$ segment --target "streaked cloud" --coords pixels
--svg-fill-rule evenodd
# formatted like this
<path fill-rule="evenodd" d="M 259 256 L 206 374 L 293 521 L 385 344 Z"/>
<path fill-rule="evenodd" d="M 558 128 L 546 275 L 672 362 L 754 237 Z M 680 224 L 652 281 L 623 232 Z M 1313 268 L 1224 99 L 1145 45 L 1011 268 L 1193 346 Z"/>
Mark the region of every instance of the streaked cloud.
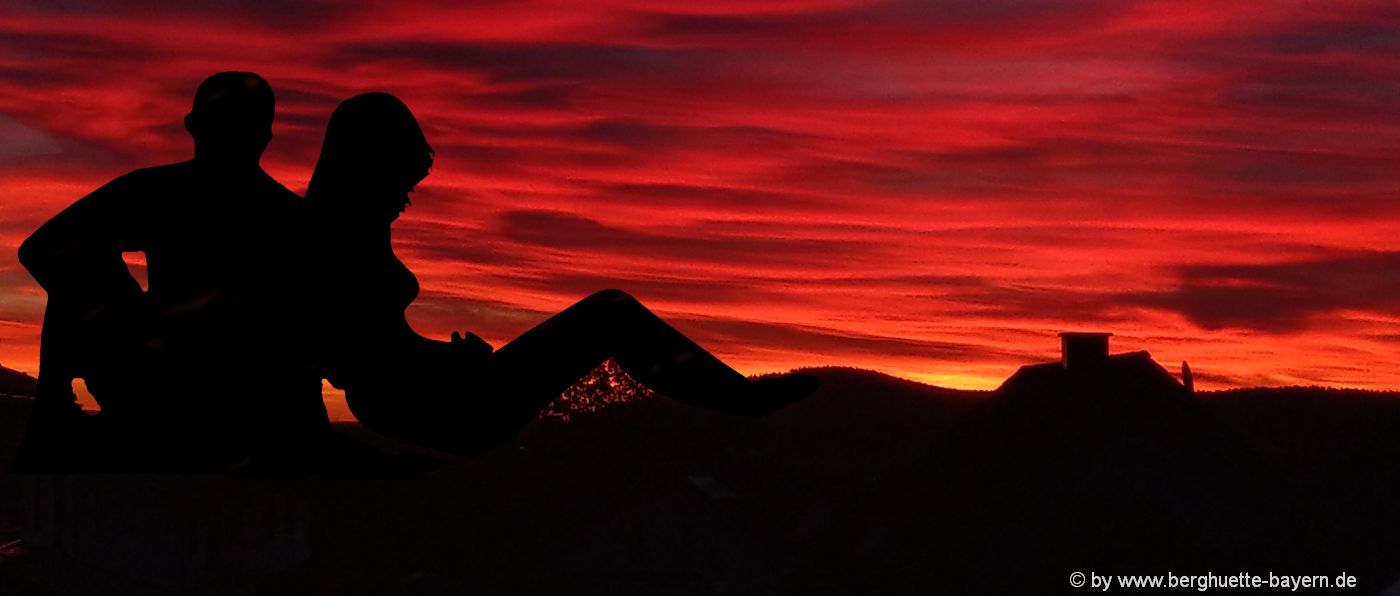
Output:
<path fill-rule="evenodd" d="M 396 93 L 417 113 L 439 158 L 396 232 L 398 250 L 423 281 L 424 294 L 409 316 L 424 334 L 474 328 L 498 344 L 598 288 L 626 288 L 750 373 L 818 363 L 864 366 L 945 384 L 986 388 L 1028 361 L 1053 358 L 1060 329 L 1114 330 L 1121 349 L 1149 349 L 1166 363 L 1189 359 L 1207 386 L 1310 383 L 1400 388 L 1400 305 L 1394 292 L 1400 249 L 1400 8 L 1370 1 L 1243 3 L 1195 0 L 854 1 L 850 0 L 469 3 L 446 8 L 423 2 L 21 2 L 0 13 L 0 194 L 0 362 L 34 370 L 42 295 L 14 263 L 14 248 L 40 221 L 126 169 L 187 158 L 191 144 L 179 124 L 196 84 L 211 72 L 242 68 L 263 73 L 277 90 L 279 115 L 265 167 L 295 191 L 305 187 L 328 114 L 341 98 L 372 89 Z"/>

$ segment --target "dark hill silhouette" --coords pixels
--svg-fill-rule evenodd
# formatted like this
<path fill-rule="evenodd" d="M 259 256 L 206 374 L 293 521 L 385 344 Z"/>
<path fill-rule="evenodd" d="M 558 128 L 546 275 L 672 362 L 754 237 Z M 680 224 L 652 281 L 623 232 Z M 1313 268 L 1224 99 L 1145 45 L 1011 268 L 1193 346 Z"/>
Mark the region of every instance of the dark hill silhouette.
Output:
<path fill-rule="evenodd" d="M 37 380 L 27 374 L 0 366 L 0 470 L 8 470 L 19 448 L 28 418 Z M 4 565 L 8 550 L 5 545 L 10 544 L 24 533 L 26 522 L 30 516 L 19 488 L 13 480 L 0 475 L 0 594 L 21 596 L 42 595 L 52 592 L 19 577 L 14 577 L 6 573 Z"/>
<path fill-rule="evenodd" d="M 8 470 L 23 437 L 25 425 L 31 405 L 30 401 L 36 393 L 37 379 L 23 372 L 0 366 L 0 469 Z"/>
<path fill-rule="evenodd" d="M 1318 482 L 1334 473 L 1337 463 L 1355 455 L 1364 445 L 1400 425 L 1400 401 L 1395 393 L 1310 387 L 1287 387 L 1283 388 L 1254 388 L 1202 393 L 1200 401 L 1215 417 L 1234 431 L 1273 468 L 1296 483 L 1310 484 Z"/>
<path fill-rule="evenodd" d="M 1393 425 L 1366 442 L 1350 457 L 1335 464 L 1320 481 L 1307 485 L 1300 494 L 1286 501 L 1283 515 L 1278 516 L 1273 526 L 1251 537 L 1240 557 L 1244 565 L 1271 565 L 1277 568 L 1343 569 L 1356 576 L 1366 592 L 1393 594 L 1400 585 L 1400 523 L 1400 425 Z"/>
<path fill-rule="evenodd" d="M 1244 557 L 1247 539 L 1275 524 L 1298 489 L 1276 474 L 1188 390 L 1145 352 L 1108 356 L 1106 341 L 1097 355 L 1066 347 L 1063 361 L 1022 367 L 994 395 L 965 416 L 899 479 L 859 503 L 875 513 L 866 528 L 851 528 L 847 547 L 814 559 L 805 589 L 841 585 L 840 592 L 866 590 L 881 593 L 1039 593 L 1049 586 L 1064 586 L 1071 571 L 1119 573 L 1157 569 L 1229 569 Z"/>
<path fill-rule="evenodd" d="M 37 387 L 37 380 L 28 374 L 5 367 L 0 365 L 0 397 L 20 397 L 31 398 L 35 395 Z"/>
<path fill-rule="evenodd" d="M 254 483 L 206 478 L 81 477 L 63 494 L 106 496 L 85 506 L 70 499 L 70 527 L 86 527 L 61 545 L 32 545 L 21 558 L 0 562 L 0 590 L 11 577 L 33 585 L 70 586 L 79 578 L 101 577 L 103 590 L 72 593 L 192 592 L 253 586 L 260 594 L 616 594 L 709 593 L 760 594 L 920 593 L 1057 592 L 1065 590 L 1068 571 L 1053 567 L 1077 555 L 1123 554 L 1102 564 L 1138 561 L 1144 570 L 1286 569 L 1289 561 L 1337 561 L 1313 572 L 1351 571 L 1342 559 L 1367 555 L 1350 546 L 1328 560 L 1319 553 L 1357 535 L 1382 554 L 1389 492 L 1380 491 L 1400 457 L 1381 446 L 1326 460 L 1335 474 L 1313 491 L 1264 464 L 1244 471 L 1257 449 L 1288 465 L 1287 454 L 1328 443 L 1346 423 L 1353 401 L 1285 390 L 1276 395 L 1297 400 L 1290 424 L 1303 431 L 1316 418 L 1316 432 L 1294 432 L 1302 446 L 1284 449 L 1288 438 L 1268 433 L 1247 436 L 1251 412 L 1267 418 L 1272 390 L 1259 390 L 1248 399 L 1227 394 L 1190 394 L 1143 353 L 1114 357 L 1137 383 L 1132 391 L 1111 396 L 1071 391 L 1051 366 L 1027 366 L 998 392 L 956 392 L 849 368 L 803 370 L 822 379 L 816 395 L 765 418 L 733 418 L 632 392 L 627 377 L 605 377 L 615 396 L 595 385 L 586 401 L 598 405 L 535 421 L 510 443 L 478 456 L 443 456 L 443 468 L 427 477 L 391 482 L 345 479 Z M 1258 478 L 1279 491 L 1258 498 L 1258 513 L 1220 527 L 1236 531 L 1223 540 L 1191 521 L 1253 497 Z M 194 550 L 173 521 L 197 515 L 209 546 Z M 92 544 L 130 544 L 135 539 L 146 545 L 140 559 Z M 145 506 L 112 516 L 113 502 L 139 496 Z M 342 426 L 393 450 L 412 450 L 351 425 Z M 26 508 L 9 504 L 0 528 L 13 527 Z M 1003 580 L 966 590 L 971 572 Z M 1383 586 L 1382 571 L 1363 565 L 1367 586 Z M 1058 472 L 1083 465 L 1080 478 Z"/>
<path fill-rule="evenodd" d="M 738 419 L 684 407 L 668 400 L 646 399 L 611 405 L 565 422 L 551 418 L 526 427 L 516 442 L 481 459 L 458 460 L 432 481 L 481 487 L 458 512 L 470 536 L 446 538 L 457 553 L 442 568 L 482 559 L 501 575 L 495 588 L 511 593 L 630 594 L 715 592 L 756 593 L 785 581 L 795 558 L 805 557 L 830 530 L 850 524 L 839 517 L 858 509 L 852 501 L 904 465 L 911 440 L 930 443 L 975 401 L 975 393 L 939 389 L 870 372 L 847 369 L 802 370 L 823 380 L 815 395 L 762 419 Z M 437 507 L 454 508 L 463 494 L 431 492 Z"/>

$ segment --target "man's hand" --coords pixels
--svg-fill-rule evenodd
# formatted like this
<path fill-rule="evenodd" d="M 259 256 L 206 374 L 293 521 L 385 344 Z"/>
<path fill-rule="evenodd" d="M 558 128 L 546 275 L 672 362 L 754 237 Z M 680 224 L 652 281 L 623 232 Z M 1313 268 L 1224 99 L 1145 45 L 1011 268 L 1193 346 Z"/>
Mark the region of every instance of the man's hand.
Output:
<path fill-rule="evenodd" d="M 463 352 L 471 356 L 483 356 L 491 354 L 494 350 L 492 346 L 474 333 L 466 332 L 464 337 L 460 332 L 453 332 L 451 336 L 451 345 Z"/>

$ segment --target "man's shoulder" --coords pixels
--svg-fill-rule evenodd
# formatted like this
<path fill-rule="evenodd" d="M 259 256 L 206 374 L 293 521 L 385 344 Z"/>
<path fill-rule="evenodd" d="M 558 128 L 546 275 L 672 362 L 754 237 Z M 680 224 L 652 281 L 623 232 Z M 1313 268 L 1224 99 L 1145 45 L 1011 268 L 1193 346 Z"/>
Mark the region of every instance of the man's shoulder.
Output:
<path fill-rule="evenodd" d="M 137 169 L 116 178 L 108 185 L 129 186 L 143 186 L 155 184 L 167 184 L 175 180 L 189 178 L 193 173 L 193 161 L 182 162 L 143 168 Z"/>
<path fill-rule="evenodd" d="M 189 176 L 194 174 L 194 161 L 179 162 L 137 169 L 123 176 L 123 178 L 160 178 L 172 176 Z"/>
<path fill-rule="evenodd" d="M 289 189 L 278 181 L 265 171 L 260 170 L 260 183 L 268 195 L 276 199 L 296 203 L 302 202 L 302 197 Z"/>

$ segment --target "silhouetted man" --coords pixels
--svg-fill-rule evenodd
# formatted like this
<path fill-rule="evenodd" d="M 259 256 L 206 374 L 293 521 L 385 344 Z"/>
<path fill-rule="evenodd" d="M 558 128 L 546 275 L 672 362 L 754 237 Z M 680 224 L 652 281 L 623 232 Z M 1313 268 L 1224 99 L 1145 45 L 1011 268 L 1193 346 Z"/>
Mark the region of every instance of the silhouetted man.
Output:
<path fill-rule="evenodd" d="M 20 261 L 49 294 L 42 336 L 39 394 L 19 467 L 37 470 L 49 468 L 181 471 L 218 471 L 261 457 L 295 457 L 295 444 L 328 427 L 318 379 L 300 358 L 288 320 L 296 310 L 283 303 L 289 298 L 300 199 L 261 170 L 259 160 L 271 137 L 275 98 L 267 82 L 254 73 L 224 72 L 209 77 L 199 87 L 184 125 L 196 143 L 192 161 L 134 171 L 103 186 L 48 221 L 20 247 Z M 71 385 L 74 378 L 83 378 L 103 410 L 95 417 L 82 416 L 75 405 Z M 122 261 L 122 252 L 145 252 L 149 289 L 143 292 Z"/>

